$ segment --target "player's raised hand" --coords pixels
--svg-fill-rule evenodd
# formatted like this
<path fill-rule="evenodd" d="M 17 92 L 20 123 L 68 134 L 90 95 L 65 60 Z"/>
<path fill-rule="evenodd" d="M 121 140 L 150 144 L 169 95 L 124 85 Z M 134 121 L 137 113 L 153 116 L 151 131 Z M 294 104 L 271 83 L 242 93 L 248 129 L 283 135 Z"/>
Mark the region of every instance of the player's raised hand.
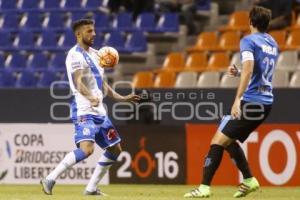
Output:
<path fill-rule="evenodd" d="M 235 101 L 231 109 L 231 116 L 235 119 L 237 119 L 241 117 L 240 101 L 241 100 L 235 100 Z"/>
<path fill-rule="evenodd" d="M 89 98 L 89 100 L 91 103 L 92 107 L 97 107 L 99 105 L 100 101 L 98 97 L 93 96 Z"/>
<path fill-rule="evenodd" d="M 237 65 L 232 65 L 230 66 L 229 66 L 227 70 L 227 74 L 230 76 L 234 76 L 234 77 L 238 76 L 240 72 L 239 71 L 237 67 L 235 66 Z"/>
<path fill-rule="evenodd" d="M 130 94 L 126 96 L 124 96 L 124 101 L 129 102 L 137 102 L 141 100 L 141 97 L 138 95 L 134 94 Z"/>

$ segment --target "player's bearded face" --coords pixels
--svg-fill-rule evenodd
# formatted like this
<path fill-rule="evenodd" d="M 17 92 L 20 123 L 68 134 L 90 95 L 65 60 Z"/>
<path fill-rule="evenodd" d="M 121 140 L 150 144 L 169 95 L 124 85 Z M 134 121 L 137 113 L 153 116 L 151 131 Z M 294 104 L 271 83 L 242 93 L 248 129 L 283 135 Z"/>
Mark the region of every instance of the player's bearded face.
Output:
<path fill-rule="evenodd" d="M 95 36 L 96 36 L 95 31 L 93 27 L 87 27 L 82 33 L 82 42 L 88 46 L 92 46 L 93 45 Z"/>

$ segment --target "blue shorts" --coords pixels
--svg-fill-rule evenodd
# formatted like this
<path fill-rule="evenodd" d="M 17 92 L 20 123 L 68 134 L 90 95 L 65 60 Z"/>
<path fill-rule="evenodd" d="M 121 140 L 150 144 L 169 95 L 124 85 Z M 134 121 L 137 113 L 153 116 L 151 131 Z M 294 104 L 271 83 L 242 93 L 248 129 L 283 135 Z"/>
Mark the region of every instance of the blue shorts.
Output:
<path fill-rule="evenodd" d="M 94 142 L 100 146 L 101 148 L 105 149 L 114 145 L 120 142 L 122 140 L 121 139 L 117 131 L 108 117 L 106 116 L 84 115 L 86 116 L 82 116 L 78 117 L 78 119 L 73 121 L 73 122 L 75 126 L 75 137 L 74 135 L 76 145 L 79 145 L 80 142 L 85 141 L 90 141 Z"/>

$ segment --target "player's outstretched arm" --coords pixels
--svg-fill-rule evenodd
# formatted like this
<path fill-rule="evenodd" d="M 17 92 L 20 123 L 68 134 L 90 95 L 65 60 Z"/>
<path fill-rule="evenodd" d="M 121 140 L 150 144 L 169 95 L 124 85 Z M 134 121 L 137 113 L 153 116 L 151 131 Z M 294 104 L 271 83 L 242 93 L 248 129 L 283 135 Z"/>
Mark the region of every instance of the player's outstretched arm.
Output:
<path fill-rule="evenodd" d="M 141 99 L 139 95 L 133 94 L 131 94 L 124 96 L 121 95 L 115 91 L 105 82 L 103 82 L 103 86 L 105 91 L 107 92 L 108 96 L 112 97 L 113 98 L 118 101 L 135 102 L 139 101 Z"/>
<path fill-rule="evenodd" d="M 86 79 L 89 78 L 84 75 L 85 73 L 86 75 L 85 70 L 87 69 L 77 69 L 73 74 L 75 86 L 78 91 L 90 101 L 92 106 L 95 107 L 97 107 L 99 104 L 99 98 L 92 95 L 92 94 L 86 86 L 85 83 L 88 81 L 84 79 Z"/>
<path fill-rule="evenodd" d="M 240 100 L 248 85 L 252 74 L 253 72 L 254 65 L 254 61 L 252 60 L 248 60 L 244 62 L 243 61 L 243 65 L 240 78 L 240 82 L 238 87 L 237 92 L 234 103 L 231 110 L 231 115 L 235 118 L 239 118 L 241 114 L 240 105 Z"/>

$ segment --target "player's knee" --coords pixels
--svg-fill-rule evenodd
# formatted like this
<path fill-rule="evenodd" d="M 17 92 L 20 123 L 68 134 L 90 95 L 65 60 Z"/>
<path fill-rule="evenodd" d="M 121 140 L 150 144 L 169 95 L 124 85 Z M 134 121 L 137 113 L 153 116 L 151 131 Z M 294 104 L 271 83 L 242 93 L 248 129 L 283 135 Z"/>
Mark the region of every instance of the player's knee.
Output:
<path fill-rule="evenodd" d="M 115 145 L 111 147 L 110 147 L 106 150 L 108 151 L 112 154 L 116 156 L 117 156 L 122 152 L 122 148 L 120 144 L 116 144 L 118 145 Z"/>
<path fill-rule="evenodd" d="M 84 152 L 87 157 L 88 157 L 93 154 L 94 150 L 94 147 L 92 146 L 84 146 L 86 147 L 81 147 L 82 151 Z"/>
<path fill-rule="evenodd" d="M 225 148 L 232 143 L 232 139 L 231 139 L 224 134 L 218 131 L 214 136 L 211 142 L 211 145 L 215 144 L 218 145 L 225 147 Z"/>

